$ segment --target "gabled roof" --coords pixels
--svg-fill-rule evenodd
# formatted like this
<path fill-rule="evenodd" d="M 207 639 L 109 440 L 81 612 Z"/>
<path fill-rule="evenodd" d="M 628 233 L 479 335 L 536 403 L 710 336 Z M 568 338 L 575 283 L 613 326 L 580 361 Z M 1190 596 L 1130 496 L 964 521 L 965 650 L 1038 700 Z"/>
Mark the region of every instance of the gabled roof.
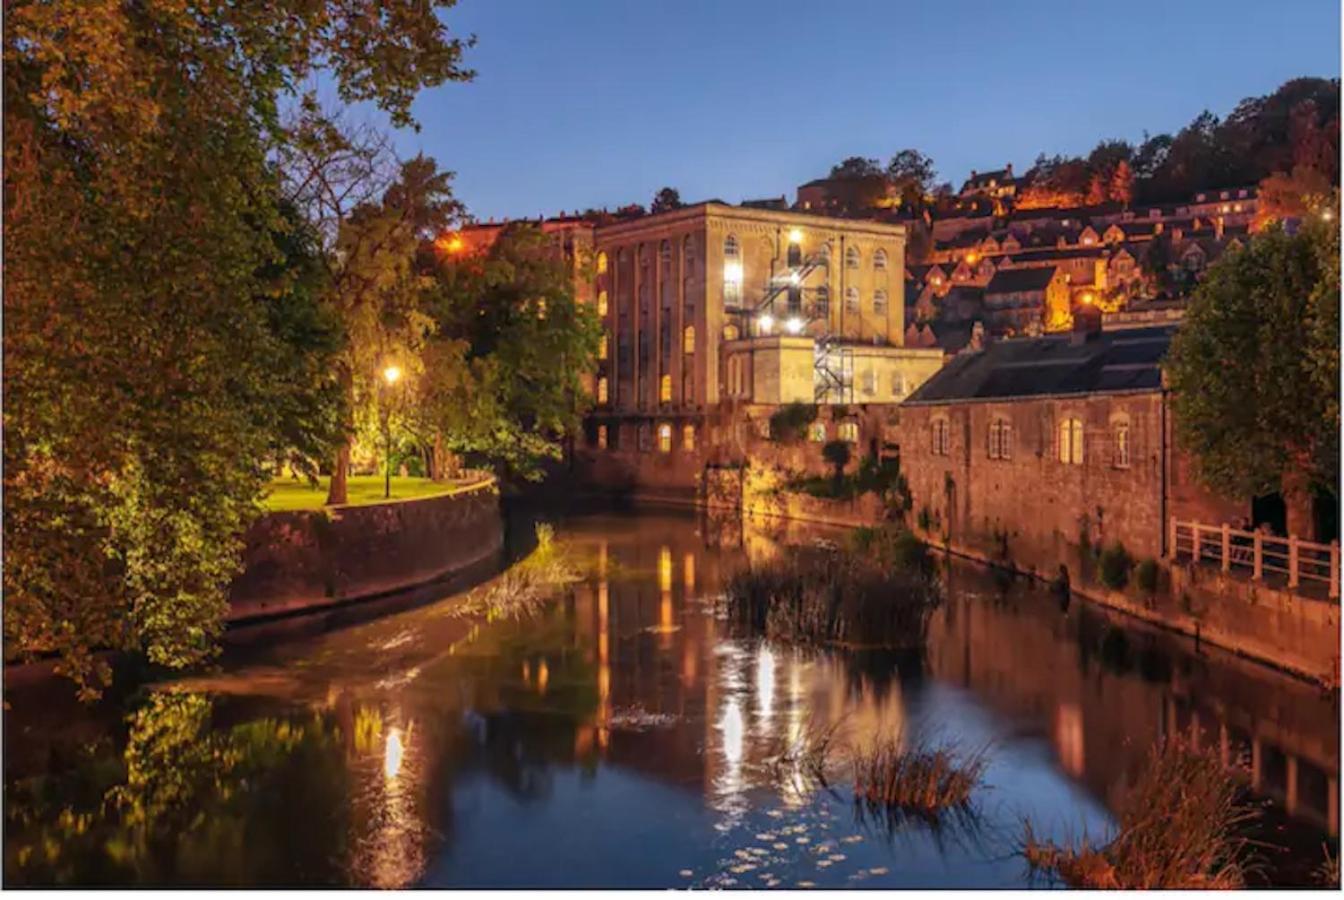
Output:
<path fill-rule="evenodd" d="M 1175 331 L 1174 325 L 1094 333 L 1081 342 L 1072 333 L 995 341 L 982 351 L 962 354 L 952 360 L 915 391 L 906 403 L 927 404 L 1037 396 L 1107 393 L 1158 389 L 1161 384 L 1160 366 Z"/>
<path fill-rule="evenodd" d="M 996 272 L 985 288 L 985 295 L 1015 293 L 1034 291 L 1044 291 L 1059 270 L 1051 265 L 1033 268 L 1015 268 L 1005 267 Z"/>

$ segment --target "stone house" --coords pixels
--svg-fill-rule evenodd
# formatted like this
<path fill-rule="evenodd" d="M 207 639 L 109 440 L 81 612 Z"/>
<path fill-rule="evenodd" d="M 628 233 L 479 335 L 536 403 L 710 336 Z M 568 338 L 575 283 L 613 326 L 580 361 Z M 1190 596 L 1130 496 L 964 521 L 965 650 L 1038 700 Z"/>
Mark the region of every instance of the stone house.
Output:
<path fill-rule="evenodd" d="M 1169 327 L 1085 331 L 993 342 L 985 350 L 960 352 L 901 407 L 900 448 L 903 470 L 910 483 L 917 526 L 930 538 L 990 559 L 1008 559 L 1048 576 L 1062 563 L 1077 573 L 1089 549 L 1120 542 L 1135 559 L 1163 557 L 1169 517 L 1215 522 L 1233 520 L 1247 508 L 1209 496 L 1190 480 L 1185 462 L 1173 451 L 1169 401 L 1159 368 L 1175 328 Z"/>
<path fill-rule="evenodd" d="M 1055 330 L 1067 328 L 1071 319 L 1071 302 L 1068 276 L 1059 266 L 1011 267 L 999 269 L 985 287 L 984 300 L 987 324 L 994 334 L 1021 334 L 1036 328 Z"/>

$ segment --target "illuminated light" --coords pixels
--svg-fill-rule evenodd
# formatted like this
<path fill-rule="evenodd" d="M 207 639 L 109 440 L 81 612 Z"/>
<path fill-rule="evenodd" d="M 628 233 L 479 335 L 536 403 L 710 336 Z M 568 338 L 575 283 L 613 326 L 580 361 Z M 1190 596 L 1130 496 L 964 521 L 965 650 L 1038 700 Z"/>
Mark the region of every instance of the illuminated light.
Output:
<path fill-rule="evenodd" d="M 719 723 L 719 730 L 722 734 L 723 752 L 726 760 L 732 770 L 736 770 L 742 760 L 744 745 L 744 724 L 739 702 L 735 699 L 731 699 L 725 706 L 724 712 Z"/>
<path fill-rule="evenodd" d="M 800 244 L 802 239 L 802 234 L 801 230 L 797 228 L 794 228 L 789 231 L 788 238 L 790 244 Z"/>
<path fill-rule="evenodd" d="M 397 365 L 388 365 L 382 373 L 385 380 L 389 385 L 394 384 L 402 377 L 402 370 Z"/>
<path fill-rule="evenodd" d="M 798 285 L 801 280 L 799 273 L 795 272 L 792 272 L 789 277 L 790 283 L 794 285 Z"/>
<path fill-rule="evenodd" d="M 971 264 L 975 264 L 979 259 L 979 254 L 972 252 L 967 254 L 966 258 L 967 262 Z"/>
<path fill-rule="evenodd" d="M 729 261 L 724 263 L 724 279 L 726 283 L 739 284 L 743 281 L 743 272 L 742 263 L 735 261 Z"/>
<path fill-rule="evenodd" d="M 537 688 L 540 695 L 545 695 L 549 679 L 549 669 L 546 660 L 542 658 L 537 671 Z"/>
<path fill-rule="evenodd" d="M 673 572 L 673 560 L 670 547 L 665 545 L 660 549 L 659 566 L 658 565 L 660 590 L 664 592 L 669 592 L 672 588 Z"/>
<path fill-rule="evenodd" d="M 1332 211 L 1327 209 L 1322 212 L 1321 215 L 1322 220 L 1327 221 L 1332 220 L 1333 216 Z"/>
<path fill-rule="evenodd" d="M 1087 305 L 1091 305 L 1094 300 L 1093 294 L 1089 292 L 1085 292 L 1079 296 L 1082 304 Z"/>
<path fill-rule="evenodd" d="M 791 317 L 786 321 L 785 326 L 786 330 L 791 334 L 796 335 L 800 333 L 803 327 L 803 323 L 801 319 L 797 317 Z"/>
<path fill-rule="evenodd" d="M 757 321 L 758 327 L 761 332 L 768 334 L 773 327 L 774 323 L 773 317 L 768 313 L 760 316 Z"/>
<path fill-rule="evenodd" d="M 462 252 L 465 248 L 465 243 L 460 235 L 455 233 L 442 235 L 436 239 L 435 246 L 444 253 L 455 254 Z"/>
<path fill-rule="evenodd" d="M 695 557 L 690 553 L 686 553 L 683 562 L 683 584 L 684 588 L 688 593 L 693 591 L 695 587 Z"/>
<path fill-rule="evenodd" d="M 384 763 L 384 773 L 386 778 L 390 780 L 395 779 L 398 775 L 402 766 L 405 750 L 400 728 L 392 728 L 389 733 L 385 744 Z"/>
<path fill-rule="evenodd" d="M 756 682 L 756 698 L 759 715 L 764 719 L 768 719 L 772 714 L 774 706 L 776 661 L 773 651 L 767 645 L 761 645 L 757 661 Z"/>

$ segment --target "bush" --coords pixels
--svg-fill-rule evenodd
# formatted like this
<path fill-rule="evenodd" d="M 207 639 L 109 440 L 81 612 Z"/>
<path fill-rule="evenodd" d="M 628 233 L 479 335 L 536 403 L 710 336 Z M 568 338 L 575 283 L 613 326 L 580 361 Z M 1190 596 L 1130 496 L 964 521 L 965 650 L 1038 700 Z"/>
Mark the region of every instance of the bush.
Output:
<path fill-rule="evenodd" d="M 1028 822 L 1023 853 L 1033 869 L 1049 872 L 1074 889 L 1242 889 L 1250 863 L 1250 841 L 1243 835 L 1256 811 L 1242 801 L 1240 788 L 1213 750 L 1193 750 L 1175 739 L 1157 744 L 1150 753 L 1148 765 L 1133 790 L 1120 802 L 1117 834 L 1105 847 L 1092 847 L 1085 838 L 1078 847 L 1067 848 L 1036 840 Z"/>
<path fill-rule="evenodd" d="M 878 806 L 893 807 L 929 815 L 950 807 L 967 805 L 974 789 L 980 782 L 987 764 L 986 753 L 961 754 L 953 745 L 931 749 L 920 746 L 902 747 L 899 741 L 890 740 L 854 756 L 854 789 L 857 798 Z"/>
<path fill-rule="evenodd" d="M 817 419 L 817 409 L 815 405 L 800 403 L 791 403 L 780 408 L 770 416 L 770 439 L 775 442 L 784 443 L 801 440 L 807 436 L 807 427 Z"/>
<path fill-rule="evenodd" d="M 1130 556 L 1121 543 L 1117 542 L 1101 552 L 1099 559 L 1099 577 L 1102 584 L 1109 588 L 1117 590 L 1122 589 L 1128 581 L 1132 561 Z"/>
<path fill-rule="evenodd" d="M 849 443 L 842 440 L 830 440 L 822 447 L 822 457 L 829 464 L 835 468 L 837 479 L 841 477 L 844 469 L 850 462 L 852 458 L 852 451 Z"/>
<path fill-rule="evenodd" d="M 1153 594 L 1157 590 L 1159 574 L 1159 565 L 1154 559 L 1148 558 L 1138 564 L 1135 571 L 1136 584 L 1144 593 Z"/>

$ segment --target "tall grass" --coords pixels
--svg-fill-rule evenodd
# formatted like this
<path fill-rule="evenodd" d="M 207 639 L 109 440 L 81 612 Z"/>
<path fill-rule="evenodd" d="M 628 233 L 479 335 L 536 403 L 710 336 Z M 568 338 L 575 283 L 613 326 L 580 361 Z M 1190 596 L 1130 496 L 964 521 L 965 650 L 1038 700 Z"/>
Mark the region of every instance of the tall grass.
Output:
<path fill-rule="evenodd" d="M 533 615 L 553 599 L 564 587 L 580 578 L 580 573 L 564 546 L 555 541 L 553 525 L 539 522 L 535 529 L 538 544 L 532 553 L 485 587 L 471 593 L 455 610 L 456 614 L 468 616 L 483 615 L 490 620 L 523 618 Z"/>
<path fill-rule="evenodd" d="M 1162 741 L 1152 748 L 1145 771 L 1118 809 L 1119 828 L 1111 842 L 1093 847 L 1087 839 L 1070 848 L 1037 839 L 1027 822 L 1023 854 L 1033 869 L 1050 873 L 1072 888 L 1165 889 L 1242 889 L 1254 861 L 1245 831 L 1257 811 L 1243 801 L 1241 787 L 1212 751 L 1192 749 L 1178 740 Z"/>
<path fill-rule="evenodd" d="M 893 808 L 930 817 L 948 808 L 967 807 L 974 790 L 981 782 L 988 760 L 986 750 L 963 752 L 954 743 L 933 747 L 921 745 L 904 747 L 895 739 L 880 742 L 853 755 L 855 797 L 873 806 Z"/>
<path fill-rule="evenodd" d="M 924 647 L 929 620 L 941 599 L 938 583 L 929 572 L 889 568 L 853 553 L 815 548 L 800 548 L 787 558 L 739 570 L 729 581 L 725 595 L 729 620 L 751 633 L 792 642 L 909 649 Z"/>

